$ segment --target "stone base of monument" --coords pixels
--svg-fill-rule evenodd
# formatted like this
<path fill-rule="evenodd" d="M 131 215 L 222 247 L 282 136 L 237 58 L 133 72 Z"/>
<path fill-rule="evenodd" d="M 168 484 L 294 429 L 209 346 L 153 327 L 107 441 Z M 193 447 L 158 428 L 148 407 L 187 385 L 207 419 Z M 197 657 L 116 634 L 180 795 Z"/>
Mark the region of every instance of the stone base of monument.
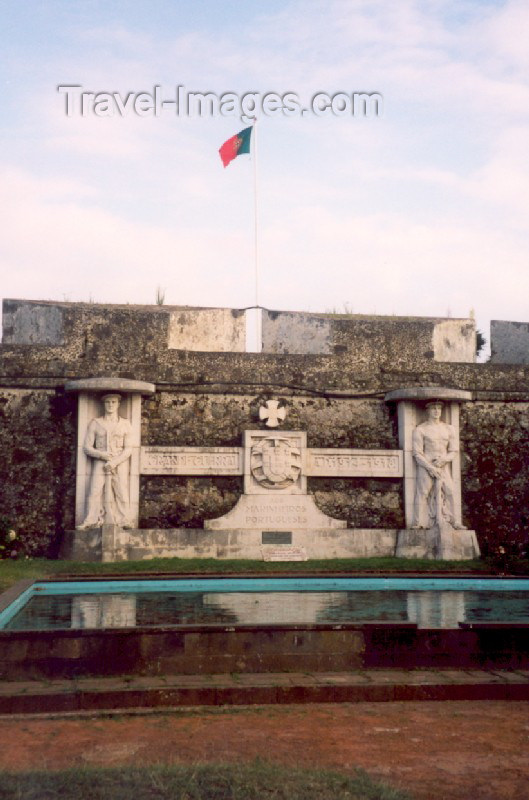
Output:
<path fill-rule="evenodd" d="M 394 556 L 398 533 L 396 529 L 317 529 L 285 531 L 236 529 L 224 530 L 184 529 L 139 529 L 125 530 L 112 526 L 85 531 L 65 531 L 60 554 L 63 559 L 94 562 L 109 561 L 143 560 L 174 557 L 185 558 L 246 559 L 267 560 L 271 556 L 276 560 L 300 560 L 300 554 L 309 559 L 356 558 Z"/>
<path fill-rule="evenodd" d="M 447 523 L 437 524 L 429 529 L 402 529 L 398 533 L 395 556 L 405 558 L 417 558 L 437 560 L 471 560 L 480 557 L 480 551 L 475 531 L 471 530 L 457 530 Z"/>
<path fill-rule="evenodd" d="M 144 560 L 155 558 L 191 558 L 281 560 L 386 557 L 416 558 L 442 560 L 470 560 L 479 557 L 480 553 L 475 532 L 454 530 L 448 525 L 441 530 L 436 526 L 428 530 L 364 529 L 333 528 L 285 531 L 236 529 L 218 530 L 192 529 L 140 529 L 124 530 L 114 525 L 106 525 L 101 528 L 84 531 L 65 531 L 60 557 L 67 560 L 102 562 Z"/>

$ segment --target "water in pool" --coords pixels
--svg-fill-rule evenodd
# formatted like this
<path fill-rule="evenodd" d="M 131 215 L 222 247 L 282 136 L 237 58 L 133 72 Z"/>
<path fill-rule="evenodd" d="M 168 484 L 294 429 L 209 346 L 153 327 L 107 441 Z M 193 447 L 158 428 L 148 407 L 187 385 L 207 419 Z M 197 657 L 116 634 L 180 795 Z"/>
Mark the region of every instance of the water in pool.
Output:
<path fill-rule="evenodd" d="M 529 622 L 529 580 L 518 579 L 442 578 L 302 578 L 228 578 L 44 582 L 35 584 L 0 614 L 0 628 L 7 630 L 80 629 L 217 624 L 289 624 L 348 623 L 374 621 L 415 622 L 422 628 L 456 628 L 460 622 Z"/>

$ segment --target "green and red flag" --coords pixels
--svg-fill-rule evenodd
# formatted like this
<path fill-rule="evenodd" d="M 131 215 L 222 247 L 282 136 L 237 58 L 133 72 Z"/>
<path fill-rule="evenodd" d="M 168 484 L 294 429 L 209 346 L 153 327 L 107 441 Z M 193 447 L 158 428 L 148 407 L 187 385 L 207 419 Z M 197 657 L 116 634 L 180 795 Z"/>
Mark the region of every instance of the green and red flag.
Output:
<path fill-rule="evenodd" d="M 252 126 L 244 129 L 226 141 L 219 150 L 220 156 L 225 167 L 234 159 L 238 156 L 245 153 L 250 153 L 250 143 L 252 131 Z"/>

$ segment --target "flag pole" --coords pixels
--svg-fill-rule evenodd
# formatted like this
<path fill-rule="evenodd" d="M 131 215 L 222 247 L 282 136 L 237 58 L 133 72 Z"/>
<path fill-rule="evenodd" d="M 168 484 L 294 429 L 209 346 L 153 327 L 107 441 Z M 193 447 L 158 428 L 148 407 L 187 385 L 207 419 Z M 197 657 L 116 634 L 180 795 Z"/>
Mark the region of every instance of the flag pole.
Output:
<path fill-rule="evenodd" d="M 254 266 L 255 288 L 256 324 L 256 344 L 257 352 L 261 351 L 260 334 L 259 295 L 258 243 L 258 222 L 257 175 L 257 119 L 255 118 L 253 122 L 252 130 L 253 134 L 253 166 L 254 188 Z"/>

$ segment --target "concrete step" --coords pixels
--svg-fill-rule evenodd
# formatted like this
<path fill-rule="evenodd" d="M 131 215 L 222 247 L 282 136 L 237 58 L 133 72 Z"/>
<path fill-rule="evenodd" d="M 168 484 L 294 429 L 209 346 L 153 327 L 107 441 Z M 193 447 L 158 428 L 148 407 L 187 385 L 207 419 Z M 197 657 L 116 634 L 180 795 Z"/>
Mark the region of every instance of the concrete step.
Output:
<path fill-rule="evenodd" d="M 468 700 L 529 700 L 529 670 L 364 670 L 351 672 L 313 673 L 257 673 L 206 675 L 127 676 L 115 678 L 91 678 L 45 681 L 5 682 L 0 686 L 0 715 L 78 714 L 111 711 L 151 710 L 185 706 L 293 704 L 306 703 Z"/>

